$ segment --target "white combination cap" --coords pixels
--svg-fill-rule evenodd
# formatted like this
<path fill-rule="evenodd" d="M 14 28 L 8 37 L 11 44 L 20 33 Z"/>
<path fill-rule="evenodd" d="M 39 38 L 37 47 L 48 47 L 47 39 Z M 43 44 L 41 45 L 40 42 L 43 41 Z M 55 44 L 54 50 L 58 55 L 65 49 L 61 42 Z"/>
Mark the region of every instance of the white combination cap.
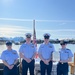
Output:
<path fill-rule="evenodd" d="M 28 38 L 31 38 L 32 34 L 31 33 L 27 33 L 24 35 Z"/>
<path fill-rule="evenodd" d="M 52 36 L 48 33 L 46 33 L 42 36 L 46 37 L 44 36 L 50 36 L 48 37 Z"/>

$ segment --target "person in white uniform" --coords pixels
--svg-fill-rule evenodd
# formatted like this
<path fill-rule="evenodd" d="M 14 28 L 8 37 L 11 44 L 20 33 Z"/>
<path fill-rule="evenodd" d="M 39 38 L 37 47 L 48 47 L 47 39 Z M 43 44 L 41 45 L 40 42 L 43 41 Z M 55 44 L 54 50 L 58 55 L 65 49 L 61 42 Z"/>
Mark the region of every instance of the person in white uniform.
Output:
<path fill-rule="evenodd" d="M 32 37 L 31 33 L 26 33 L 26 42 L 23 44 L 21 46 L 19 50 L 20 54 L 20 56 L 23 60 L 22 61 L 22 75 L 27 75 L 28 69 L 29 68 L 30 75 L 34 75 L 34 71 L 35 61 L 34 59 L 36 54 L 36 50 L 35 45 L 31 43 L 31 35 Z"/>
<path fill-rule="evenodd" d="M 17 75 L 18 74 L 18 70 L 17 65 L 18 59 L 19 57 L 17 51 L 12 49 L 12 44 L 9 40 L 7 43 L 6 41 L 6 45 L 7 49 L 2 52 L 1 57 L 2 60 L 4 65 L 4 70 L 3 75 Z"/>
<path fill-rule="evenodd" d="M 49 33 L 45 33 L 44 36 L 44 43 L 40 45 L 38 52 L 39 56 L 41 60 L 40 63 L 41 75 L 45 75 L 46 70 L 47 71 L 47 75 L 51 75 L 52 65 L 52 52 L 56 51 L 55 50 L 54 46 L 52 46 L 54 45 L 49 42 L 50 34 Z"/>

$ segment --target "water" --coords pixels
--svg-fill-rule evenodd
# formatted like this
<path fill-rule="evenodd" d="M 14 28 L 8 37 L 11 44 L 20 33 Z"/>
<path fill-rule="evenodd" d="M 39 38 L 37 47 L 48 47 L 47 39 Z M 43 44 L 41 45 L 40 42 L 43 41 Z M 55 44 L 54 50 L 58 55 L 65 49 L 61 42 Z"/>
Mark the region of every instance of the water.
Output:
<path fill-rule="evenodd" d="M 67 44 L 67 48 L 70 49 L 71 49 L 71 50 L 74 55 L 75 49 L 75 44 Z M 19 53 L 19 49 L 21 45 L 17 45 L 13 44 L 12 47 L 14 49 Z M 0 56 L 2 52 L 2 51 L 6 49 L 6 45 L 0 45 Z M 55 50 L 57 51 L 61 48 L 60 44 L 54 44 Z M 38 44 L 37 46 L 37 50 L 39 48 L 40 44 Z"/>
<path fill-rule="evenodd" d="M 20 45 L 17 45 L 13 44 L 12 47 L 12 49 L 16 50 L 19 54 L 19 51 Z M 6 46 L 7 45 L 0 45 L 0 56 L 2 52 L 7 49 Z"/>
<path fill-rule="evenodd" d="M 68 44 L 67 47 L 68 49 L 72 49 L 71 50 L 74 55 L 75 49 L 75 44 Z M 14 44 L 13 43 L 12 48 L 18 52 L 19 55 L 19 49 L 21 45 L 16 45 Z M 0 56 L 3 50 L 4 51 L 6 49 L 6 45 L 0 45 Z M 57 51 L 61 48 L 60 44 L 54 44 L 55 50 Z M 38 59 L 40 58 L 36 59 L 36 63 L 39 63 L 40 59 Z M 39 43 L 37 46 L 37 51 L 40 45 Z M 72 61 L 74 61 L 74 58 L 72 58 Z"/>

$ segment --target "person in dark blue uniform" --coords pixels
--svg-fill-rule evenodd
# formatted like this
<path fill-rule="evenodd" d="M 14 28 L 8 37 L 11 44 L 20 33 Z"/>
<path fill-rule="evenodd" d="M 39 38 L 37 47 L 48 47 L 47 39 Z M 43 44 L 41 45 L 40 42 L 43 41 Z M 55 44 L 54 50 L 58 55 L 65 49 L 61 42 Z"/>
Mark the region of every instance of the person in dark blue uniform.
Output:
<path fill-rule="evenodd" d="M 51 75 L 52 67 L 52 52 L 56 51 L 55 50 L 54 46 L 52 46 L 54 45 L 49 42 L 50 34 L 49 33 L 45 33 L 44 36 L 44 43 L 40 45 L 38 52 L 39 56 L 40 60 L 41 59 L 40 63 L 41 75 L 45 75 L 45 74 L 47 70 L 47 75 Z"/>
<path fill-rule="evenodd" d="M 12 43 L 8 41 L 7 43 L 6 41 L 6 45 L 7 49 L 2 52 L 1 57 L 2 60 L 4 65 L 4 70 L 3 75 L 17 75 L 18 73 L 18 69 L 16 64 L 17 64 L 19 56 L 18 55 L 17 51 L 12 49 Z"/>
<path fill-rule="evenodd" d="M 70 49 L 66 48 L 67 43 L 64 41 L 62 41 L 60 42 L 61 48 L 59 52 L 60 52 L 60 60 L 58 64 L 57 65 L 57 75 L 68 75 L 69 68 L 68 63 L 69 62 L 73 61 L 72 60 L 73 55 Z"/>
<path fill-rule="evenodd" d="M 22 61 L 22 75 L 27 75 L 28 69 L 29 68 L 30 75 L 34 75 L 34 70 L 35 62 L 34 58 L 36 54 L 36 50 L 35 45 L 31 43 L 31 36 L 33 36 L 29 33 L 27 33 L 26 36 L 26 42 L 23 44 L 21 46 L 19 50 L 20 54 L 20 56 L 23 60 Z"/>

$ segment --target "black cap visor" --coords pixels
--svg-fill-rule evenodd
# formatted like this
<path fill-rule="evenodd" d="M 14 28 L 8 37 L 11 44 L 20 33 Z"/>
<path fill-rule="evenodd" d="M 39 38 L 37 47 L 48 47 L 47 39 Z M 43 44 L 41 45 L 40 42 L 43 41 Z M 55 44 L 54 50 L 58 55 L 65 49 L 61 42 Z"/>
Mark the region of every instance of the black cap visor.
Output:
<path fill-rule="evenodd" d="M 44 39 L 49 39 L 49 36 L 44 36 Z"/>
<path fill-rule="evenodd" d="M 61 43 L 63 44 L 59 44 L 61 45 L 65 45 L 65 43 Z"/>

